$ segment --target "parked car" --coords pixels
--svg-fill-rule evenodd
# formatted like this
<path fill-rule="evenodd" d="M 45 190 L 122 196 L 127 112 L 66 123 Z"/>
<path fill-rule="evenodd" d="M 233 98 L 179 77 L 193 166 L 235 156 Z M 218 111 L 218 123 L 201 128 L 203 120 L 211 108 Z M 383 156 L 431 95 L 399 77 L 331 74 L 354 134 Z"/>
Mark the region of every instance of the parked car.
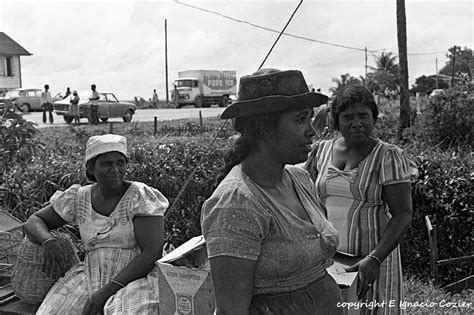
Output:
<path fill-rule="evenodd" d="M 429 96 L 430 99 L 437 98 L 446 98 L 446 94 L 445 90 L 441 89 L 434 89 L 430 95 Z"/>
<path fill-rule="evenodd" d="M 132 103 L 119 101 L 113 93 L 99 93 L 99 101 L 89 101 L 90 91 L 84 92 L 79 91 L 78 94 L 80 99 L 79 104 L 79 118 L 87 118 L 90 123 L 90 106 L 92 102 L 98 102 L 98 111 L 100 120 L 105 122 L 110 118 L 123 118 L 123 122 L 130 122 L 135 114 L 137 107 L 136 105 Z M 69 115 L 69 106 L 72 95 L 70 95 L 64 99 L 54 102 L 53 107 L 57 115 L 61 115 L 68 124 L 73 121 L 73 117 Z"/>
<path fill-rule="evenodd" d="M 21 88 L 8 91 L 4 97 L 0 99 L 0 108 L 10 105 L 14 106 L 20 110 L 25 113 L 32 111 L 42 111 L 41 102 L 41 96 L 42 90 L 34 88 Z M 53 102 L 62 99 L 61 95 L 58 94 L 51 98 Z"/>

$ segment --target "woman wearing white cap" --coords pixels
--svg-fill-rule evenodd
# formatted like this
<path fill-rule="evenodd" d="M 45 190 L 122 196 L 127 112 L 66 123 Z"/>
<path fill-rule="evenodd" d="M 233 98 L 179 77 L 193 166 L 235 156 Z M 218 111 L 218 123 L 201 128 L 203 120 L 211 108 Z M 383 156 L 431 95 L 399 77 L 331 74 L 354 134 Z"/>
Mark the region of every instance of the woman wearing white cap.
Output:
<path fill-rule="evenodd" d="M 25 230 L 29 239 L 43 247 L 45 262 L 45 271 L 52 276 L 57 275 L 62 268 L 61 248 L 50 231 L 67 223 L 78 225 L 86 252 L 85 261 L 74 266 L 54 284 L 38 310 L 38 314 L 133 314 L 158 314 L 158 299 L 150 284 L 150 272 L 153 268 L 155 261 L 161 257 L 163 242 L 164 221 L 163 216 L 169 202 L 159 191 L 140 182 L 131 182 L 124 179 L 127 166 L 127 147 L 126 138 L 118 135 L 102 135 L 90 137 L 87 143 L 85 160 L 87 177 L 95 183 L 85 186 L 73 185 L 64 192 L 56 192 L 50 199 L 51 204 L 32 215 L 25 224 Z"/>

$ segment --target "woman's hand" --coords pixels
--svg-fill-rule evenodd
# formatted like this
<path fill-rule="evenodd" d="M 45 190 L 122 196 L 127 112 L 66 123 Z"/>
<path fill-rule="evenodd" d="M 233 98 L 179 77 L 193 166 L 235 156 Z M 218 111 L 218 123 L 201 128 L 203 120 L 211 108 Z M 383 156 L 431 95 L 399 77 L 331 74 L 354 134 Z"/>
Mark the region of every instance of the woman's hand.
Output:
<path fill-rule="evenodd" d="M 118 291 L 119 287 L 113 283 L 109 283 L 97 291 L 89 298 L 84 307 L 82 314 L 85 315 L 90 315 L 103 314 L 104 306 L 108 299 Z"/>
<path fill-rule="evenodd" d="M 358 299 L 362 299 L 366 295 L 368 290 L 372 287 L 375 281 L 378 277 L 380 269 L 380 264 L 375 260 L 369 257 L 365 257 L 357 263 L 351 266 L 346 268 L 346 272 L 353 272 L 358 271 L 359 273 L 357 288 Z"/>
<path fill-rule="evenodd" d="M 59 243 L 56 239 L 45 242 L 42 246 L 43 252 L 43 267 L 42 271 L 49 277 L 53 279 L 56 279 L 65 274 L 66 270 L 64 255 L 61 247 Z"/>

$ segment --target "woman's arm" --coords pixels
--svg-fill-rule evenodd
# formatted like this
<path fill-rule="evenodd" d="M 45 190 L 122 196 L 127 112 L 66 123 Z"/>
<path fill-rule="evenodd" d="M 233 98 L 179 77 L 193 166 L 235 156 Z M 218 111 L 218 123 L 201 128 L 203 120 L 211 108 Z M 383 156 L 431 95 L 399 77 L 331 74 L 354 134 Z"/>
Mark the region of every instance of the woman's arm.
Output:
<path fill-rule="evenodd" d="M 392 217 L 388 223 L 382 236 L 379 242 L 370 254 L 373 255 L 383 261 L 400 243 L 410 225 L 412 218 L 412 206 L 411 185 L 408 181 L 404 183 L 401 183 L 383 186 L 383 198 L 388 205 Z"/>
<path fill-rule="evenodd" d="M 31 215 L 24 225 L 24 229 L 25 233 L 28 237 L 28 239 L 37 244 L 42 244 L 46 240 L 54 237 L 49 231 L 59 227 L 67 223 L 55 212 L 52 205 L 48 205 Z"/>
<path fill-rule="evenodd" d="M 154 267 L 157 260 L 161 258 L 164 238 L 164 216 L 136 216 L 133 221 L 135 233 L 136 241 L 142 252 L 134 258 L 123 270 L 118 273 L 112 281 L 93 294 L 85 306 L 83 314 L 95 314 L 102 313 L 103 308 L 108 298 L 114 294 L 124 286 L 137 279 L 145 277 Z"/>
<path fill-rule="evenodd" d="M 411 183 L 397 183 L 383 186 L 383 198 L 388 205 L 392 217 L 385 228 L 380 240 L 372 251 L 367 256 L 351 267 L 347 268 L 347 271 L 355 271 L 359 270 L 359 278 L 357 291 L 359 298 L 363 297 L 376 279 L 379 273 L 380 263 L 399 245 L 411 222 L 412 218 L 412 208 L 411 187 Z"/>
<path fill-rule="evenodd" d="M 50 231 L 59 227 L 67 223 L 54 211 L 53 205 L 49 205 L 44 208 L 31 215 L 24 226 L 24 231 L 28 238 L 28 239 L 37 244 L 42 245 L 44 262 L 43 266 L 43 270 L 50 278 L 55 279 L 65 273 L 65 263 L 62 248 L 59 244 L 54 236 Z"/>
<path fill-rule="evenodd" d="M 211 271 L 213 285 L 216 303 L 216 315 L 228 315 L 226 314 L 238 315 L 243 314 L 248 315 L 250 310 L 251 300 L 253 295 L 256 260 L 251 260 L 226 256 L 218 256 L 210 259 Z"/>

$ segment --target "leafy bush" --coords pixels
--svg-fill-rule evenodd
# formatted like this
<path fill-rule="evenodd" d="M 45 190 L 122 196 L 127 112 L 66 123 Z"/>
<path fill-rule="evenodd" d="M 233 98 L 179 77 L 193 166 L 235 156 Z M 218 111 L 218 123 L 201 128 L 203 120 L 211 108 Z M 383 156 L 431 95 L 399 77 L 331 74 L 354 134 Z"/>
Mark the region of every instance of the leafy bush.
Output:
<path fill-rule="evenodd" d="M 223 148 L 226 142 L 218 141 L 212 149 L 209 142 L 191 138 L 187 139 L 172 138 L 167 140 L 161 139 L 151 139 L 145 142 L 134 143 L 131 158 L 131 162 L 127 177 L 132 180 L 138 180 L 158 189 L 168 198 L 173 206 L 167 210 L 165 228 L 166 232 L 165 241 L 174 246 L 178 246 L 192 237 L 201 234 L 200 221 L 201 204 L 211 195 L 216 186 L 214 180 L 217 174 L 217 170 L 222 167 Z M 189 177 L 190 180 L 186 188 L 182 193 L 178 201 L 174 204 L 180 192 Z M 194 173 L 195 167 L 202 162 Z"/>
<path fill-rule="evenodd" d="M 211 195 L 215 187 L 214 179 L 223 162 L 222 156 L 228 140 L 219 138 L 210 146 L 213 138 L 195 137 L 180 138 L 172 137 L 154 137 L 138 125 L 129 124 L 117 133 L 125 135 L 129 141 L 130 157 L 127 179 L 143 182 L 158 189 L 173 203 L 179 192 L 190 175 L 194 173 L 189 183 L 172 209 L 167 212 L 165 240 L 176 247 L 194 236 L 201 235 L 199 220 L 202 203 Z M 10 197 L 8 203 L 9 211 L 23 221 L 45 204 L 56 190 L 64 190 L 74 183 L 87 184 L 83 159 L 86 142 L 91 135 L 108 133 L 104 128 L 77 128 L 71 127 L 67 129 L 47 128 L 41 130 L 34 140 L 44 145 L 44 149 L 40 151 L 26 164 L 14 164 L 2 175 L 4 186 Z M 194 168 L 202 159 L 202 163 L 195 172 Z"/>
<path fill-rule="evenodd" d="M 424 145 L 419 139 L 404 143 L 396 143 L 397 115 L 386 113 L 377 123 L 377 136 L 386 141 L 398 144 L 419 164 L 420 176 L 413 184 L 414 215 L 412 224 L 401 245 L 403 266 L 408 274 L 426 277 L 429 273 L 428 239 L 423 216 L 429 215 L 438 228 L 439 259 L 451 258 L 470 254 L 472 250 L 472 202 L 471 197 L 473 177 L 472 159 L 465 150 L 442 150 Z M 222 157 L 231 140 L 220 137 L 211 145 L 215 131 L 203 134 L 191 128 L 186 133 L 187 137 L 153 137 L 153 123 L 117 124 L 114 131 L 127 137 L 131 151 L 127 179 L 143 182 L 160 190 L 176 206 L 167 212 L 165 231 L 166 242 L 176 246 L 201 233 L 199 221 L 202 203 L 209 197 L 216 186 L 214 180 L 223 162 Z M 30 140 L 43 146 L 28 163 L 14 163 L 2 174 L 0 180 L 11 196 L 9 210 L 18 218 L 25 220 L 43 205 L 57 189 L 65 189 L 75 183 L 85 184 L 83 156 L 87 139 L 91 135 L 108 133 L 107 127 L 96 126 L 42 129 Z M 439 269 L 443 282 L 451 282 L 472 273 L 472 267 L 461 264 Z M 222 121 L 211 119 L 206 121 L 206 126 L 222 127 Z M 192 173 L 189 185 L 179 198 L 178 202 L 174 203 L 183 186 Z M 170 126 L 187 126 L 186 122 L 165 122 Z M 336 132 L 329 130 L 319 137 L 334 137 Z M 202 158 L 202 163 L 193 175 L 194 169 Z"/>
<path fill-rule="evenodd" d="M 33 140 L 39 131 L 34 126 L 32 122 L 29 122 L 22 118 L 21 114 L 15 112 L 10 110 L 5 110 L 0 119 L 0 140 L 1 144 L 0 149 L 0 162 L 0 167 L 7 167 L 12 164 L 22 164 L 27 163 L 30 159 L 41 146 Z"/>
<path fill-rule="evenodd" d="M 415 125 L 405 131 L 405 138 L 413 137 L 418 141 L 423 141 L 430 145 L 436 145 L 442 148 L 448 148 L 454 146 L 470 147 L 474 139 L 473 118 L 473 98 L 471 94 L 459 89 L 449 89 L 446 98 L 436 97 L 430 100 L 429 104 L 423 109 L 423 113 L 416 121 Z"/>
<path fill-rule="evenodd" d="M 473 214 L 471 193 L 473 189 L 473 164 L 470 157 L 458 152 L 449 153 L 437 149 L 419 153 L 416 160 L 420 174 L 419 178 L 413 183 L 414 216 L 411 226 L 401 244 L 403 264 L 409 274 L 429 276 L 429 252 L 428 233 L 425 225 L 424 216 L 429 215 L 432 224 L 437 226 L 438 252 L 438 259 L 448 259 L 472 254 L 473 242 L 472 228 L 473 224 Z M 472 274 L 472 265 L 465 263 L 439 268 L 439 274 L 443 284 L 451 283 L 454 278 L 458 280 Z"/>

